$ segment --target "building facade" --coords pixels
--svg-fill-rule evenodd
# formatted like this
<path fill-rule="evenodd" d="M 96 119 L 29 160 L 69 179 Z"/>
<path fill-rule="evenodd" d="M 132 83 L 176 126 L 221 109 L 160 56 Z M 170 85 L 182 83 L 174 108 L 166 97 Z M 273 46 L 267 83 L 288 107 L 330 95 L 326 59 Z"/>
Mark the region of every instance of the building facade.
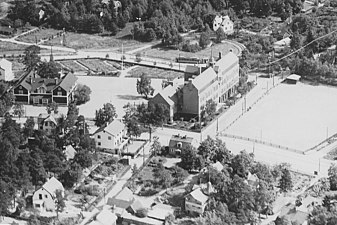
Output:
<path fill-rule="evenodd" d="M 93 135 L 96 145 L 97 148 L 105 149 L 111 151 L 116 154 L 119 154 L 120 151 L 124 142 L 124 137 L 126 137 L 127 130 L 124 124 L 117 120 L 115 120 L 109 124 L 108 125 L 98 129 Z"/>
<path fill-rule="evenodd" d="M 71 72 L 67 74 L 61 78 L 53 78 L 55 79 L 47 78 L 41 78 L 34 75 L 34 72 L 29 72 L 21 78 L 13 88 L 13 92 L 15 99 L 15 101 L 23 104 L 44 105 L 54 102 L 60 105 L 67 105 L 73 101 L 74 97 L 74 91 L 76 87 L 76 83 L 77 79 Z"/>
<path fill-rule="evenodd" d="M 1 59 L 0 62 L 0 80 L 9 81 L 13 80 L 14 79 L 14 75 L 12 69 L 12 63 L 9 61 L 5 59 Z"/>
<path fill-rule="evenodd" d="M 239 83 L 239 59 L 234 53 L 230 52 L 224 56 L 219 52 L 219 58 L 216 62 L 211 58 L 208 68 L 200 68 L 200 74 L 191 76 L 191 74 L 188 75 L 189 77 L 182 89 L 183 100 L 182 105 L 182 112 L 187 114 L 191 114 L 196 116 L 200 116 L 200 114 L 206 104 L 207 101 L 212 100 L 217 103 L 224 103 L 228 98 L 232 96 L 236 93 L 236 89 Z"/>
<path fill-rule="evenodd" d="M 208 201 L 208 196 L 203 193 L 201 189 L 202 188 L 197 188 L 187 195 L 185 197 L 185 210 L 190 213 L 202 214 L 204 211 Z"/>
<path fill-rule="evenodd" d="M 59 182 L 55 177 L 51 177 L 41 188 L 34 192 L 33 197 L 33 205 L 34 209 L 38 210 L 39 212 L 54 211 L 56 210 L 56 205 L 55 200 L 56 202 L 56 193 L 58 190 L 60 191 L 62 196 L 64 196 L 64 188 L 61 182 Z"/>

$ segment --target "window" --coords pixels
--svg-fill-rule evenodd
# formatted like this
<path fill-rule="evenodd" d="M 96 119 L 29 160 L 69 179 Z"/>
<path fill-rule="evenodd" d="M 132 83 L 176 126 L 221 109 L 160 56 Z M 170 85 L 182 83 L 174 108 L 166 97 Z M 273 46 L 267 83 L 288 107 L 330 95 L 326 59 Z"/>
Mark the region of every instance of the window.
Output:
<path fill-rule="evenodd" d="M 62 92 L 60 91 L 58 91 L 57 94 L 58 96 L 62 96 Z"/>
<path fill-rule="evenodd" d="M 98 146 L 101 146 L 101 142 L 98 142 Z"/>
<path fill-rule="evenodd" d="M 111 136 L 108 136 L 108 140 L 111 140 Z"/>
<path fill-rule="evenodd" d="M 33 101 L 34 104 L 39 104 L 39 99 L 38 98 L 34 98 Z"/>
<path fill-rule="evenodd" d="M 23 94 L 23 90 L 19 90 L 19 94 Z"/>
<path fill-rule="evenodd" d="M 42 103 L 45 104 L 49 103 L 48 102 L 48 99 L 42 99 Z"/>
<path fill-rule="evenodd" d="M 46 93 L 46 89 L 44 87 L 40 87 L 38 90 L 38 93 Z"/>
<path fill-rule="evenodd" d="M 102 137 L 99 135 L 96 137 L 99 139 Z"/>
<path fill-rule="evenodd" d="M 40 208 L 40 204 L 35 204 L 36 209 L 37 208 Z"/>
<path fill-rule="evenodd" d="M 48 198 L 48 195 L 45 195 L 45 198 Z"/>
<path fill-rule="evenodd" d="M 42 194 L 39 194 L 39 198 L 41 201 L 42 197 Z"/>
<path fill-rule="evenodd" d="M 177 145 L 178 148 L 182 148 L 182 143 L 180 142 L 178 142 Z"/>

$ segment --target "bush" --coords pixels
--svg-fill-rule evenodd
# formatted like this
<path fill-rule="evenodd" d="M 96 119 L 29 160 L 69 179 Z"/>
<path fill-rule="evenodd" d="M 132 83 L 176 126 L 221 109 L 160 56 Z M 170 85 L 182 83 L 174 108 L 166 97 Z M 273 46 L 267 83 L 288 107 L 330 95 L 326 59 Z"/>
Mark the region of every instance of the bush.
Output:
<path fill-rule="evenodd" d="M 144 209 L 138 209 L 135 214 L 136 216 L 142 218 L 147 217 L 148 213 L 147 209 L 143 208 Z"/>

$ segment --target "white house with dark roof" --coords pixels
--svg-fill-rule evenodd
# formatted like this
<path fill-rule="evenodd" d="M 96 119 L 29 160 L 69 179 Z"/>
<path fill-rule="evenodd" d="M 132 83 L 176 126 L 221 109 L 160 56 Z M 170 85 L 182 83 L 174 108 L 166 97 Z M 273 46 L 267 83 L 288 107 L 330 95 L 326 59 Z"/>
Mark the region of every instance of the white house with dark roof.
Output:
<path fill-rule="evenodd" d="M 54 211 L 56 210 L 56 202 L 55 204 L 56 196 L 56 191 L 59 189 L 64 197 L 64 188 L 61 182 L 59 181 L 54 177 L 51 177 L 41 188 L 34 192 L 33 197 L 33 205 L 34 209 L 38 210 L 39 212 Z"/>
<path fill-rule="evenodd" d="M 95 141 L 96 145 L 97 148 L 106 149 L 112 151 L 116 154 L 118 154 L 121 147 L 123 143 L 123 139 L 126 135 L 127 130 L 124 124 L 118 120 L 115 120 L 106 126 L 100 128 L 94 132 L 93 137 Z"/>
<path fill-rule="evenodd" d="M 213 23 L 213 30 L 215 31 L 219 29 L 219 28 L 223 30 L 225 34 L 233 34 L 234 30 L 234 24 L 230 19 L 228 15 L 224 16 L 218 16 L 218 15 L 214 18 Z"/>
<path fill-rule="evenodd" d="M 14 75 L 12 69 L 12 63 L 9 61 L 5 59 L 1 59 L 0 62 L 0 80 L 9 81 L 13 80 L 14 79 Z"/>

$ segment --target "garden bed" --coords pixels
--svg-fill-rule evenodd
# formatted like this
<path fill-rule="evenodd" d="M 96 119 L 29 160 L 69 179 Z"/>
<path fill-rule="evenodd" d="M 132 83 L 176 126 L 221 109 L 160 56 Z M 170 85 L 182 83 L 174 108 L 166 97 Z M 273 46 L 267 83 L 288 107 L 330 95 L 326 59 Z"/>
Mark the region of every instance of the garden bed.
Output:
<path fill-rule="evenodd" d="M 68 69 L 73 72 L 86 72 L 87 70 L 85 68 L 74 61 L 72 60 L 65 60 L 63 61 L 58 61 L 59 64 L 67 69 Z"/>
<path fill-rule="evenodd" d="M 108 64 L 103 61 L 99 59 L 81 59 L 77 61 L 92 71 L 98 73 L 104 72 L 106 73 L 110 72 L 114 72 L 118 70 L 113 66 L 109 64 Z"/>
<path fill-rule="evenodd" d="M 144 73 L 150 78 L 159 79 L 167 79 L 172 80 L 178 77 L 182 77 L 183 75 L 183 73 L 169 70 L 154 68 L 142 66 L 137 66 L 129 71 L 127 77 L 131 77 L 138 78 Z"/>

